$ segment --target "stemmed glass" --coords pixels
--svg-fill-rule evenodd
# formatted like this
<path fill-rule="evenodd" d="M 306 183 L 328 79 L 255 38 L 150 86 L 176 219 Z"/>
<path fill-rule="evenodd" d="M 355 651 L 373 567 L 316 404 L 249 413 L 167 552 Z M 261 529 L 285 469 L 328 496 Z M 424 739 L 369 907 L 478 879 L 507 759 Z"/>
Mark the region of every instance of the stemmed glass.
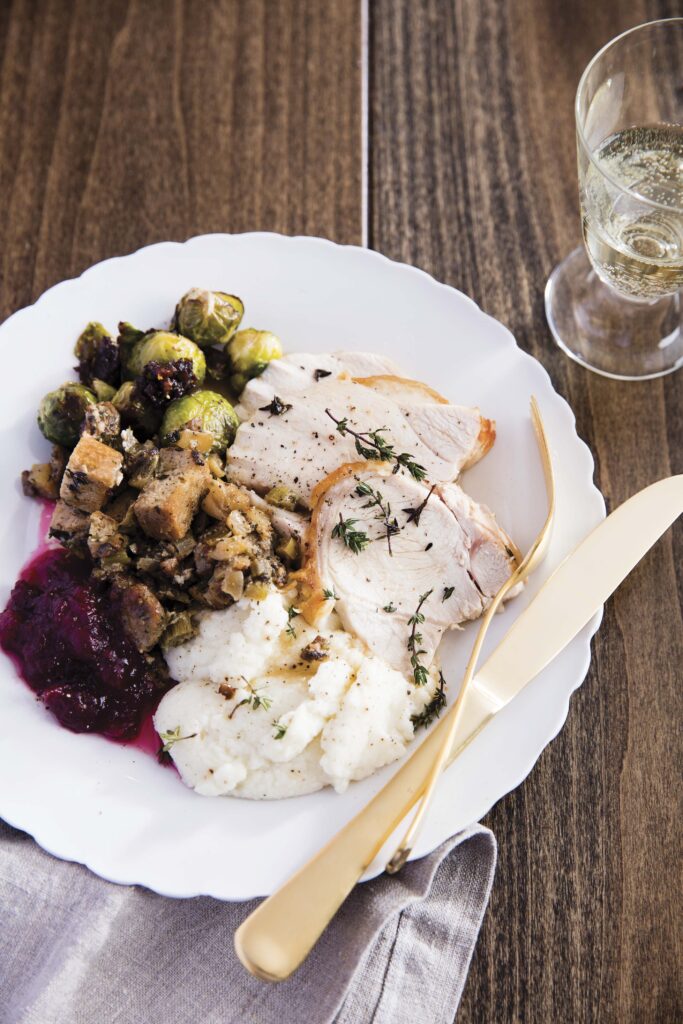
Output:
<path fill-rule="evenodd" d="M 576 95 L 578 170 L 584 246 L 578 247 L 556 267 L 546 284 L 545 301 L 547 320 L 558 345 L 577 362 L 605 376 L 628 380 L 662 376 L 683 365 L 682 291 L 683 287 L 683 17 L 643 24 L 615 38 L 596 54 L 584 71 Z"/>

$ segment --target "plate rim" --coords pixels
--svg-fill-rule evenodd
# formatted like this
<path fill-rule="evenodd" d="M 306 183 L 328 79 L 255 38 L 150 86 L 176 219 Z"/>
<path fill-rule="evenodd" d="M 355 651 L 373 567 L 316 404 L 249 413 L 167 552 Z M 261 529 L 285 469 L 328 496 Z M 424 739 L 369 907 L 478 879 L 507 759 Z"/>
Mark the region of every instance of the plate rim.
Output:
<path fill-rule="evenodd" d="M 582 462 L 581 473 L 586 479 L 600 522 L 606 515 L 605 500 L 595 480 L 596 465 L 591 450 L 577 431 L 575 414 L 567 401 L 555 388 L 549 373 L 540 361 L 520 347 L 511 330 L 502 322 L 482 309 L 475 300 L 457 288 L 439 280 L 421 268 L 387 256 L 375 250 L 359 245 L 338 243 L 322 236 L 261 231 L 246 232 L 213 232 L 190 236 L 183 241 L 163 240 L 141 246 L 131 252 L 109 257 L 89 266 L 76 276 L 57 282 L 44 291 L 34 302 L 15 311 L 0 326 L 1 333 L 9 323 L 20 320 L 56 292 L 67 291 L 95 271 L 99 272 L 120 262 L 161 250 L 176 252 L 180 249 L 198 247 L 208 242 L 242 239 L 267 242 L 301 242 L 335 250 L 352 251 L 363 258 L 390 265 L 418 276 L 427 285 L 456 295 L 459 301 L 465 300 L 477 314 L 496 326 L 497 343 L 511 348 L 539 373 L 545 386 L 553 395 L 577 446 L 576 451 Z M 27 833 L 49 854 L 63 860 L 80 864 L 104 880 L 121 885 L 140 885 L 165 897 L 185 899 L 207 896 L 227 901 L 241 902 L 265 895 L 263 885 L 251 886 L 253 892 L 225 895 L 203 889 L 156 884 L 151 880 L 140 881 L 99 863 L 94 856 L 80 857 L 69 849 L 68 836 L 63 833 L 49 836 L 50 829 L 32 823 L 30 810 L 25 816 L 4 812 L 0 800 L 0 817 L 11 826 Z M 552 729 L 539 751 L 524 758 L 524 767 L 505 784 L 506 789 L 493 800 L 483 799 L 475 818 L 478 822 L 498 802 L 519 786 L 531 772 L 545 748 L 556 738 L 566 721 L 572 696 L 585 680 L 592 658 L 592 640 L 602 620 L 602 607 L 584 629 L 585 645 L 582 659 L 575 671 L 576 679 L 553 719 Z M 420 859 L 437 847 L 431 843 L 427 849 L 418 842 L 410 860 Z M 360 881 L 369 881 L 383 872 L 381 863 L 370 868 Z M 397 770 L 402 763 L 401 759 L 394 764 Z"/>

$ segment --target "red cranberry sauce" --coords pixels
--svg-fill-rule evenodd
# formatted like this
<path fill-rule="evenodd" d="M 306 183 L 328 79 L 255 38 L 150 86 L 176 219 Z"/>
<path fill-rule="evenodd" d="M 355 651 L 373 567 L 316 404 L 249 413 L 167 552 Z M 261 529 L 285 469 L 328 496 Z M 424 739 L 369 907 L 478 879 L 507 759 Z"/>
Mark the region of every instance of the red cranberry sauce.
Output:
<path fill-rule="evenodd" d="M 124 631 L 115 607 L 103 586 L 89 578 L 89 564 L 60 548 L 47 548 L 38 554 L 21 573 L 4 612 L 0 616 L 0 647 L 12 657 L 21 675 L 63 726 L 75 732 L 99 732 L 117 740 L 136 737 L 145 718 L 172 684 L 161 658 L 139 653 Z"/>

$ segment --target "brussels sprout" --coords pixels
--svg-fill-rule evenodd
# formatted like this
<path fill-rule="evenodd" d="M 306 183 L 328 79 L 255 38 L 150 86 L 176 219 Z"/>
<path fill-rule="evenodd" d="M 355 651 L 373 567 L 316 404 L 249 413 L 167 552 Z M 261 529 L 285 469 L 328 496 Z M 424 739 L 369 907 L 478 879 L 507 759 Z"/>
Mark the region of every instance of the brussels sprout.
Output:
<path fill-rule="evenodd" d="M 223 396 L 211 391 L 203 390 L 186 396 L 171 403 L 166 410 L 160 431 L 162 445 L 173 444 L 185 428 L 212 435 L 214 439 L 210 449 L 213 453 L 223 451 L 233 442 L 239 421 L 232 406 Z"/>
<path fill-rule="evenodd" d="M 90 322 L 79 337 L 76 343 L 74 353 L 78 360 L 78 371 L 81 381 L 90 386 L 96 378 L 108 384 L 118 384 L 120 380 L 120 359 L 118 343 L 114 340 L 99 322 Z"/>
<path fill-rule="evenodd" d="M 119 389 L 110 401 L 120 414 L 122 423 L 126 426 L 139 431 L 144 435 L 150 436 L 155 433 L 158 428 L 162 415 L 140 395 L 136 383 L 132 381 L 126 381 Z"/>
<path fill-rule="evenodd" d="M 256 330 L 251 327 L 237 332 L 228 344 L 228 354 L 232 371 L 231 384 L 236 391 L 241 391 L 248 380 L 261 374 L 265 369 L 270 361 L 281 358 L 283 354 L 282 346 L 279 339 L 272 332 Z"/>
<path fill-rule="evenodd" d="M 244 312 L 243 303 L 238 297 L 222 292 L 193 288 L 182 297 L 175 310 L 174 327 L 182 335 L 192 340 L 202 347 L 226 344 L 238 328 Z"/>
<path fill-rule="evenodd" d="M 99 402 L 111 401 L 111 400 L 116 392 L 117 388 L 97 378 L 94 378 L 90 385 L 93 391 L 96 395 Z"/>
<path fill-rule="evenodd" d="M 119 349 L 122 372 L 124 377 L 128 376 L 128 364 L 133 350 L 138 341 L 151 332 L 146 332 L 134 327 L 133 325 L 127 322 L 120 322 L 118 326 L 118 334 L 117 341 Z"/>
<path fill-rule="evenodd" d="M 144 335 L 135 345 L 126 364 L 126 373 L 128 377 L 136 377 L 142 374 L 146 365 L 151 362 L 165 364 L 184 359 L 191 359 L 193 371 L 199 385 L 203 382 L 206 372 L 206 362 L 203 352 L 194 342 L 178 334 L 164 331 L 154 331 Z"/>
<path fill-rule="evenodd" d="M 46 438 L 56 444 L 60 444 L 73 449 L 79 438 L 81 425 L 88 408 L 97 402 L 96 396 L 90 389 L 79 383 L 67 382 L 59 388 L 47 394 L 41 401 L 37 416 L 39 428 Z"/>

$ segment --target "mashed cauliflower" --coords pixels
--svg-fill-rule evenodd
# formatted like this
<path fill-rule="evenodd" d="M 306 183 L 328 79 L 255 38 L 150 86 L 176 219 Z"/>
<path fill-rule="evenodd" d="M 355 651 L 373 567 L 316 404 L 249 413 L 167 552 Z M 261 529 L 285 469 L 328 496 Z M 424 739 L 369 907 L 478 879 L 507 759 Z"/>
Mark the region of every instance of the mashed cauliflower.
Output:
<path fill-rule="evenodd" d="M 368 654 L 363 644 L 341 629 L 332 615 L 325 630 L 313 630 L 298 616 L 290 618 L 283 596 L 274 590 L 263 600 L 242 601 L 225 610 L 206 613 L 197 636 L 190 642 L 167 652 L 166 658 L 173 677 L 180 682 L 163 697 L 154 719 L 157 732 L 171 736 L 170 753 L 185 783 L 203 795 L 231 794 L 252 799 L 278 798 L 309 793 L 331 784 L 340 793 L 351 780 L 361 779 L 401 756 L 414 735 L 410 716 L 419 713 L 435 692 L 437 670 L 426 686 L 418 687 L 380 659 Z M 307 660 L 308 645 L 319 636 L 315 648 L 324 648 L 324 660 Z"/>

